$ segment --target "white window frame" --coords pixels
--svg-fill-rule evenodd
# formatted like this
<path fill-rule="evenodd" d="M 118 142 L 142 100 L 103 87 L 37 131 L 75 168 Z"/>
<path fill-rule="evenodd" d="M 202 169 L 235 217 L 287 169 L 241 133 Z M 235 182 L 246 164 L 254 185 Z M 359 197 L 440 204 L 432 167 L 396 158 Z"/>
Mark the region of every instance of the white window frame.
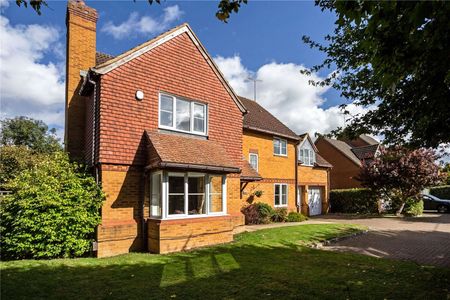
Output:
<path fill-rule="evenodd" d="M 158 108 L 158 127 L 162 129 L 186 133 L 203 136 L 207 136 L 208 132 L 208 105 L 204 103 L 191 100 L 176 96 L 166 93 L 159 93 Z M 176 104 L 177 100 L 185 101 L 190 103 L 190 131 L 178 129 L 176 127 Z M 161 122 L 161 100 L 162 96 L 168 97 L 172 98 L 172 126 L 162 125 Z M 194 106 L 195 104 L 203 106 L 204 110 L 204 131 L 202 132 L 194 130 Z"/>
<path fill-rule="evenodd" d="M 309 142 L 309 141 L 304 142 L 299 149 L 298 158 L 300 161 L 302 165 L 307 166 L 314 166 L 314 165 L 316 161 L 316 154 L 314 150 L 307 147 L 305 147 L 306 143 L 312 148 L 312 146 Z M 303 153 L 303 155 L 300 154 Z"/>
<path fill-rule="evenodd" d="M 259 166 L 259 155 L 256 153 L 249 153 L 249 162 L 252 167 L 258 172 Z M 251 158 L 252 156 L 256 156 L 256 168 L 253 167 L 251 163 Z"/>
<path fill-rule="evenodd" d="M 284 183 L 275 183 L 274 186 L 274 207 L 287 207 L 288 205 L 288 192 L 289 188 L 288 184 Z M 286 202 L 284 205 L 282 202 L 282 197 L 283 193 L 282 192 L 282 187 L 285 186 L 286 188 Z M 279 186 L 280 193 L 279 196 L 280 199 L 279 203 L 281 204 L 276 204 L 276 196 L 277 196 L 275 192 L 276 190 L 276 186 Z"/>
<path fill-rule="evenodd" d="M 288 143 L 286 139 L 278 138 L 279 137 L 274 137 L 273 140 L 273 147 L 274 155 L 276 156 L 280 156 L 287 157 L 288 153 Z M 280 153 L 277 153 L 276 154 L 274 145 L 276 140 L 278 140 L 280 143 Z M 282 148 L 281 144 L 283 141 L 286 145 L 286 153 L 283 154 L 282 152 L 283 146 Z"/>
<path fill-rule="evenodd" d="M 211 174 L 196 172 L 180 172 L 158 171 L 156 173 L 162 172 L 161 190 L 162 212 L 161 217 L 158 217 L 150 215 L 150 218 L 155 219 L 180 219 L 199 218 L 215 216 L 222 216 L 227 215 L 227 186 L 226 175 L 222 174 Z M 189 215 L 188 208 L 189 191 L 188 188 L 188 179 L 190 175 L 191 177 L 198 176 L 205 176 L 205 214 L 201 214 Z M 184 214 L 169 214 L 168 207 L 169 209 L 169 176 L 179 176 L 184 178 Z M 210 212 L 210 176 L 218 176 L 222 177 L 222 212 Z M 151 173 L 150 179 L 154 173 Z"/>

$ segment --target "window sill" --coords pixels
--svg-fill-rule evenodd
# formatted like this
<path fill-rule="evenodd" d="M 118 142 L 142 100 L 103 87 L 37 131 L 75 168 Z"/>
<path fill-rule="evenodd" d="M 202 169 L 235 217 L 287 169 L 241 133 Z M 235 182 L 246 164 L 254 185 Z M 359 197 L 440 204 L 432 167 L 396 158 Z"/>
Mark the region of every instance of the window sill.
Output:
<path fill-rule="evenodd" d="M 274 205 L 275 208 L 286 208 L 289 206 L 286 204 L 284 205 Z"/>
<path fill-rule="evenodd" d="M 275 153 L 272 155 L 279 157 L 286 157 L 287 159 L 288 155 L 286 154 L 287 155 L 279 154 L 275 154 Z"/>
<path fill-rule="evenodd" d="M 170 220 L 174 220 L 193 219 L 199 219 L 204 218 L 219 217 L 228 216 L 228 214 L 226 213 L 209 213 L 211 214 L 195 215 L 172 215 L 162 218 L 154 217 L 150 217 L 150 219 L 159 220 L 165 220 L 163 221 Z"/>

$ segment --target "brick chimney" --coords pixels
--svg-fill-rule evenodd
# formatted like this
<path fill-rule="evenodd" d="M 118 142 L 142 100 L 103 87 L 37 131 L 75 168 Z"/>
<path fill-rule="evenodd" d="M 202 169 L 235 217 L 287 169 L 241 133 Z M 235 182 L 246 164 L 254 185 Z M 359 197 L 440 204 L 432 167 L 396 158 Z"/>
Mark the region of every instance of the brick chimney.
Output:
<path fill-rule="evenodd" d="M 96 24 L 98 16 L 96 10 L 88 6 L 81 0 L 69 0 L 67 5 L 66 22 L 67 29 L 66 44 L 66 88 L 65 123 L 65 148 L 69 153 L 71 159 L 77 160 L 81 160 L 83 156 L 85 124 L 85 107 L 86 99 L 78 94 L 83 79 L 79 71 L 86 71 L 91 67 L 95 66 L 96 54 Z"/>

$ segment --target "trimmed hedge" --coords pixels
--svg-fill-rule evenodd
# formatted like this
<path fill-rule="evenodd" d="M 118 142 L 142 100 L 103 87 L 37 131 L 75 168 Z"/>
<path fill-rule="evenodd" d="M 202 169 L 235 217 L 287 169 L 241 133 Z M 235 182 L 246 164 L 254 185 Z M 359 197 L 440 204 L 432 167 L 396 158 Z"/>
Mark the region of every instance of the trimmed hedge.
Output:
<path fill-rule="evenodd" d="M 430 188 L 430 194 L 439 198 L 444 199 L 450 199 L 450 185 L 446 185 L 442 186 L 439 186 Z"/>
<path fill-rule="evenodd" d="M 290 212 L 287 216 L 287 222 L 302 222 L 308 219 L 307 217 L 300 213 L 296 212 Z"/>
<path fill-rule="evenodd" d="M 362 188 L 358 188 L 356 189 L 346 189 L 334 190 L 330 191 L 330 211 L 334 213 L 359 213 L 363 214 L 374 213 L 378 213 L 377 197 L 371 190 Z"/>

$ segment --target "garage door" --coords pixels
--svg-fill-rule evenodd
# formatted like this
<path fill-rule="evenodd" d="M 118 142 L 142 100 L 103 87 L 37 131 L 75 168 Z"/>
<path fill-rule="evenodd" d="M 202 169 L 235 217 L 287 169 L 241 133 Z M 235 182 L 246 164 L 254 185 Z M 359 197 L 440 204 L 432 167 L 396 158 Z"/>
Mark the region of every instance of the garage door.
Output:
<path fill-rule="evenodd" d="M 320 215 L 322 211 L 321 189 L 316 187 L 310 187 L 308 190 L 309 213 L 311 216 L 316 215 Z"/>

